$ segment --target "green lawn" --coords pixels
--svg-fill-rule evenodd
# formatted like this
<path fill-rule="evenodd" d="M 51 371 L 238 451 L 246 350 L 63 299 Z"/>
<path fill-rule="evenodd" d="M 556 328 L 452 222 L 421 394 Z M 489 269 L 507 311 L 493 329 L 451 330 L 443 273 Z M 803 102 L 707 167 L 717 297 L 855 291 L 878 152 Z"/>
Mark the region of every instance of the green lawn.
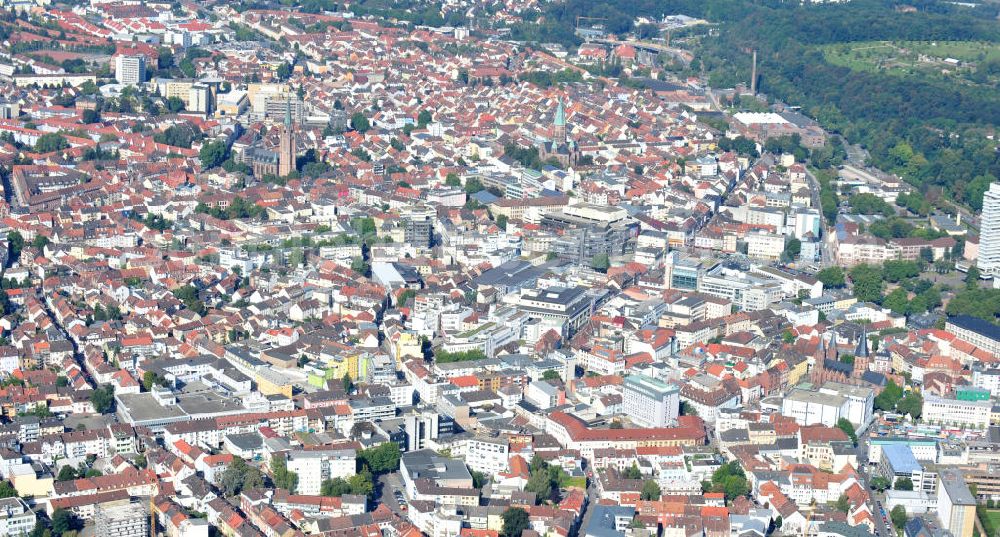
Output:
<path fill-rule="evenodd" d="M 936 76 L 945 76 L 940 71 L 947 70 L 959 75 L 972 71 L 966 67 L 957 69 L 951 65 L 944 63 L 945 58 L 952 58 L 966 62 L 979 63 L 987 60 L 1000 61 L 1000 47 L 994 44 L 971 41 L 871 41 L 866 42 L 839 43 L 820 47 L 827 61 L 833 64 L 843 66 L 857 71 L 882 72 L 895 75 L 911 74 L 915 72 L 922 72 Z"/>
<path fill-rule="evenodd" d="M 977 509 L 980 514 L 981 523 L 983 524 L 984 528 L 988 535 L 997 535 L 997 532 L 1000 527 L 1000 510 Z"/>

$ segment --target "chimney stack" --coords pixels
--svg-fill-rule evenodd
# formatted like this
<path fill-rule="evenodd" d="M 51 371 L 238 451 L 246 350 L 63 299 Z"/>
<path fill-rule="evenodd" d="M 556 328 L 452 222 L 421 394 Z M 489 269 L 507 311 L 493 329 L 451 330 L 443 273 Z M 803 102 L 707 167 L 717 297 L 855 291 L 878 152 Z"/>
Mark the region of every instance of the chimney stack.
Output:
<path fill-rule="evenodd" d="M 752 62 L 751 81 L 750 88 L 751 94 L 756 95 L 757 93 L 757 51 L 755 48 L 752 53 Z"/>

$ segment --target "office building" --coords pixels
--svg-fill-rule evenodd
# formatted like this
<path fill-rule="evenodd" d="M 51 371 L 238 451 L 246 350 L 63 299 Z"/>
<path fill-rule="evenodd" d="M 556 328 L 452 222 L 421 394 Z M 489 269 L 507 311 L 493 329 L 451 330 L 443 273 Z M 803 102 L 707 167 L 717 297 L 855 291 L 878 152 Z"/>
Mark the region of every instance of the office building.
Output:
<path fill-rule="evenodd" d="M 125 499 L 102 503 L 97 505 L 94 512 L 95 529 L 94 534 L 100 536 L 131 537 L 148 537 L 150 528 L 150 521 L 148 509 L 148 500 L 140 498 Z"/>
<path fill-rule="evenodd" d="M 962 340 L 995 355 L 1000 354 L 1000 327 L 984 320 L 965 315 L 949 318 L 946 324 L 946 330 Z"/>
<path fill-rule="evenodd" d="M 623 384 L 623 412 L 634 422 L 645 427 L 662 427 L 675 425 L 678 417 L 680 400 L 678 387 L 648 376 L 640 374 L 633 374 L 625 378 Z"/>
<path fill-rule="evenodd" d="M 322 482 L 329 479 L 341 478 L 345 479 L 356 473 L 356 451 L 352 449 L 326 449 L 324 450 L 302 451 L 293 451 L 288 454 L 286 460 L 286 466 L 288 470 L 295 473 L 299 478 L 295 492 L 299 494 L 312 495 L 320 495 Z"/>
<path fill-rule="evenodd" d="M 428 206 L 412 206 L 404 208 L 401 212 L 404 230 L 404 242 L 411 245 L 423 248 L 431 246 L 432 242 L 434 222 L 436 217 L 434 209 Z"/>
<path fill-rule="evenodd" d="M 144 56 L 132 55 L 120 55 L 115 58 L 115 78 L 119 84 L 128 85 L 137 85 L 145 82 L 146 76 L 146 59 Z"/>
<path fill-rule="evenodd" d="M 0 498 L 0 535 L 27 535 L 33 530 L 36 523 L 36 515 L 27 504 L 24 500 L 18 497 Z"/>
<path fill-rule="evenodd" d="M 922 410 L 922 420 L 928 423 L 942 425 L 948 425 L 960 427 L 972 427 L 984 429 L 990 424 L 992 405 L 991 401 L 975 401 L 944 398 L 928 394 L 924 399 Z"/>
<path fill-rule="evenodd" d="M 976 503 L 960 470 L 950 468 L 941 471 L 938 477 L 937 514 L 943 526 L 947 529 L 956 537 L 972 537 L 974 529 L 976 514 Z"/>
<path fill-rule="evenodd" d="M 1000 183 L 992 183 L 988 191 L 984 193 L 980 231 L 980 238 L 978 266 L 983 275 L 1000 276 Z"/>
<path fill-rule="evenodd" d="M 193 112 L 197 113 L 208 114 L 212 112 L 214 108 L 213 103 L 213 94 L 209 85 L 198 83 L 192 85 L 189 90 L 189 96 L 186 108 L 188 112 Z"/>

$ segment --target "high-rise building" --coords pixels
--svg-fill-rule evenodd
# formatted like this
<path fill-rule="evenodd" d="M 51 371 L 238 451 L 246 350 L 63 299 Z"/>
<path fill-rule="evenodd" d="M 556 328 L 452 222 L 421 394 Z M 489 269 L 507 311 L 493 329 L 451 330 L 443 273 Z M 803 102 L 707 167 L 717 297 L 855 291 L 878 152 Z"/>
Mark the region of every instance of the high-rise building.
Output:
<path fill-rule="evenodd" d="M 141 498 L 117 500 L 96 505 L 94 513 L 95 530 L 94 534 L 100 536 L 133 537 L 148 537 L 150 528 L 150 522 L 148 508 L 148 500 Z"/>
<path fill-rule="evenodd" d="M 186 108 L 190 112 L 209 114 L 213 111 L 213 95 L 209 86 L 201 83 L 196 83 L 191 86 L 189 92 L 189 96 Z"/>
<path fill-rule="evenodd" d="M 115 58 L 115 77 L 118 83 L 126 85 L 137 85 L 143 83 L 146 77 L 146 60 L 144 56 L 134 55 L 120 55 Z"/>
<path fill-rule="evenodd" d="M 405 208 L 401 211 L 401 215 L 404 225 L 404 241 L 408 244 L 423 248 L 429 247 L 432 243 L 434 222 L 436 215 L 434 209 L 428 206 L 414 206 Z"/>
<path fill-rule="evenodd" d="M 647 427 L 664 427 L 674 425 L 678 419 L 680 400 L 678 387 L 655 378 L 640 374 L 631 374 L 624 379 L 622 400 L 624 413 L 637 424 Z"/>
<path fill-rule="evenodd" d="M 289 100 L 286 104 L 285 118 L 280 135 L 279 142 L 278 176 L 283 177 L 295 170 L 295 159 L 296 151 L 291 108 L 291 104 Z"/>
<path fill-rule="evenodd" d="M 969 537 L 973 536 L 976 514 L 976 501 L 960 471 L 956 469 L 944 469 L 939 472 L 937 491 L 937 514 L 944 528 L 948 530 L 956 537 Z"/>
<path fill-rule="evenodd" d="M 978 267 L 983 275 L 988 275 L 1000 277 L 1000 183 L 992 183 L 988 191 L 984 193 L 980 231 L 980 240 L 978 260 Z"/>

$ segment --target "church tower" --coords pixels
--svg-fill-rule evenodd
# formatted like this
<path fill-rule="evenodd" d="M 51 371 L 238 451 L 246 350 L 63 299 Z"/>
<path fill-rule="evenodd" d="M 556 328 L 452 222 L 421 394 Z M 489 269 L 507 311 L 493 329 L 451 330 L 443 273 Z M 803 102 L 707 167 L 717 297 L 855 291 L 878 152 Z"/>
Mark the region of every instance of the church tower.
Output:
<path fill-rule="evenodd" d="M 554 118 L 552 137 L 553 144 L 558 147 L 567 143 L 567 128 L 564 108 L 563 106 L 562 99 L 560 97 Z"/>
<path fill-rule="evenodd" d="M 283 177 L 295 170 L 295 160 L 296 152 L 290 101 L 286 100 L 286 109 L 284 123 L 280 132 L 279 145 L 278 176 Z"/>

